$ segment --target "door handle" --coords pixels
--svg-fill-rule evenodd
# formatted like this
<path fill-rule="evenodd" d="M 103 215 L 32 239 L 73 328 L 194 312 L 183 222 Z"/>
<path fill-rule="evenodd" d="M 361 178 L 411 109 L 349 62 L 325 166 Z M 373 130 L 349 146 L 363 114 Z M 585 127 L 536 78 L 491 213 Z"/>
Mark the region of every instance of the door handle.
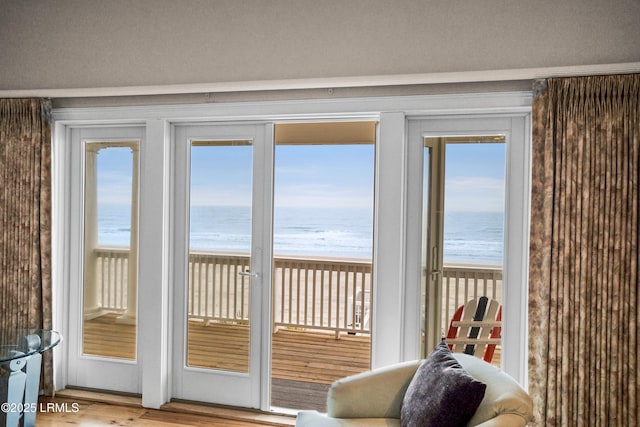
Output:
<path fill-rule="evenodd" d="M 238 274 L 241 276 L 256 278 L 260 277 L 258 273 L 253 273 L 249 270 L 244 270 L 246 271 L 240 271 Z"/>

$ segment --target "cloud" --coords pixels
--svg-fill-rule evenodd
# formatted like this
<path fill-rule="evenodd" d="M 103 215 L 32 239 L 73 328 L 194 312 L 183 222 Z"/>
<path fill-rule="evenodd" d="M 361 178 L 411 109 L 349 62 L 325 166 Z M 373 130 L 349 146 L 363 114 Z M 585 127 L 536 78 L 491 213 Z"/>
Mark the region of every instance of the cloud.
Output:
<path fill-rule="evenodd" d="M 342 188 L 328 184 L 304 184 L 283 184 L 277 185 L 275 197 L 275 204 L 280 207 L 354 208 L 373 208 L 373 190 L 360 190 L 353 188 Z M 236 186 L 232 188 L 208 188 L 204 186 L 194 187 L 191 191 L 191 204 L 203 206 L 249 206 L 251 202 L 251 187 L 247 186 Z"/>
<path fill-rule="evenodd" d="M 198 206 L 251 206 L 251 190 L 250 186 L 243 186 L 239 188 L 237 186 L 225 188 L 209 188 L 206 186 L 194 186 L 190 193 L 191 205 Z"/>
<path fill-rule="evenodd" d="M 505 200 L 505 184 L 503 180 L 499 179 L 484 177 L 457 177 L 446 180 L 445 206 L 448 211 L 487 212 L 499 212 L 504 210 Z"/>
<path fill-rule="evenodd" d="M 99 204 L 121 205 L 130 204 L 131 202 L 132 179 L 130 174 L 125 174 L 113 171 L 101 171 L 98 178 L 97 189 L 98 190 Z M 87 188 L 87 192 L 93 189 Z"/>
<path fill-rule="evenodd" d="M 283 207 L 311 207 L 334 208 L 373 208 L 373 189 L 341 188 L 329 184 L 301 185 L 291 184 L 289 185 L 282 185 L 277 188 L 275 201 L 278 206 Z"/>

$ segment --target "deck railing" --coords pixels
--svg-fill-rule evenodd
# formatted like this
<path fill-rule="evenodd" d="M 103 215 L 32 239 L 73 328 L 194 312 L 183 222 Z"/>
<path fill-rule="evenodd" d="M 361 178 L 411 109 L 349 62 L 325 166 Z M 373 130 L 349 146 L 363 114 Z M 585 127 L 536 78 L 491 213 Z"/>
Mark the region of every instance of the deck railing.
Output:
<path fill-rule="evenodd" d="M 250 257 L 243 255 L 225 254 L 210 252 L 193 251 L 189 255 L 189 286 L 187 310 L 190 319 L 201 319 L 206 321 L 229 322 L 246 322 L 249 318 L 249 286 L 250 282 L 249 277 L 239 274 L 249 270 Z"/>
<path fill-rule="evenodd" d="M 502 296 L 502 269 L 500 266 L 469 264 L 445 264 L 443 268 L 443 283 L 442 296 L 443 300 L 442 313 L 442 328 L 446 332 L 453 314 L 458 307 L 465 304 L 467 301 L 480 296 L 486 296 L 501 302 Z"/>
<path fill-rule="evenodd" d="M 96 287 L 98 299 L 97 303 L 103 310 L 110 311 L 125 311 L 127 307 L 127 292 L 129 251 L 128 247 L 99 247 L 94 250 L 96 265 L 95 271 L 97 276 L 94 284 Z"/>
<path fill-rule="evenodd" d="M 357 260 L 317 259 L 279 256 L 274 258 L 273 307 L 274 327 L 302 328 L 354 333 L 368 333 L 371 302 L 371 263 Z M 248 255 L 197 251 L 189 255 L 189 284 L 188 313 L 190 318 L 210 321 L 247 322 L 249 313 L 249 278 L 240 274 L 250 269 L 250 259 Z"/>
<path fill-rule="evenodd" d="M 314 329 L 353 333 L 369 333 L 372 302 L 371 281 L 372 266 L 370 262 L 358 260 L 348 260 L 317 258 L 276 257 L 274 261 L 273 302 L 274 326 L 296 327 Z"/>
<path fill-rule="evenodd" d="M 369 334 L 373 303 L 371 263 L 364 260 L 310 257 L 279 256 L 274 259 L 273 302 L 273 312 L 274 328 L 283 327 L 333 331 L 337 334 L 342 332 Z M 189 256 L 189 289 L 187 306 L 189 318 L 206 321 L 242 323 L 248 321 L 249 307 L 249 277 L 239 274 L 249 270 L 249 256 L 242 254 L 233 254 L 204 251 L 192 251 Z M 448 322 L 456 308 L 473 297 L 485 295 L 500 301 L 502 292 L 502 271 L 500 267 L 473 265 L 445 265 L 443 271 L 443 328 L 448 327 Z M 101 306 L 106 311 L 121 311 L 126 309 L 127 297 L 127 280 L 128 248 L 110 248 L 102 247 L 95 250 L 96 260 L 96 284 Z"/>

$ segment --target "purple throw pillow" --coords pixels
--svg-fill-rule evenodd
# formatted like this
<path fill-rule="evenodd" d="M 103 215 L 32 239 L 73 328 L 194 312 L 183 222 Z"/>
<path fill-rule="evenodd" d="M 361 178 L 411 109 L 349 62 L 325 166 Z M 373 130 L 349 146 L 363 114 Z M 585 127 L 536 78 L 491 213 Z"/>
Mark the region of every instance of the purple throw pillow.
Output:
<path fill-rule="evenodd" d="M 438 345 L 427 359 L 420 365 L 409 386 L 403 400 L 401 411 L 401 427 L 408 427 L 464 427 L 473 416 L 484 396 L 486 388 L 486 384 L 476 380 L 465 370 L 453 356 L 444 340 Z"/>

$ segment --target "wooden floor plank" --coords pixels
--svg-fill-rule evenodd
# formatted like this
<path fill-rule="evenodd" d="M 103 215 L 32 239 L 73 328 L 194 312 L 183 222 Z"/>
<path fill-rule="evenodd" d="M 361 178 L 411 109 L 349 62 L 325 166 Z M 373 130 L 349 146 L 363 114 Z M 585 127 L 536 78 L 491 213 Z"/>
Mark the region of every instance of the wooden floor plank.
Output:
<path fill-rule="evenodd" d="M 283 415 L 252 410 L 245 410 L 237 408 L 224 407 L 213 405 L 199 404 L 195 403 L 178 401 L 179 402 L 171 402 L 163 405 L 162 410 L 171 412 L 192 414 L 209 416 L 242 422 L 250 422 L 254 425 L 259 424 L 278 426 L 290 426 L 295 425 L 295 416 Z"/>
<path fill-rule="evenodd" d="M 257 412 L 189 404 L 169 404 L 158 410 L 143 408 L 141 406 L 121 405 L 117 403 L 104 403 L 96 400 L 105 399 L 110 402 L 110 398 L 103 394 L 83 391 L 69 392 L 65 390 L 62 394 L 68 397 L 41 398 L 39 404 L 40 411 L 36 418 L 36 427 L 58 427 L 64 425 L 71 425 L 83 427 L 131 426 L 192 427 L 290 427 L 295 425 L 295 417 L 261 413 Z M 83 400 L 77 396 L 83 396 L 92 400 Z"/>

